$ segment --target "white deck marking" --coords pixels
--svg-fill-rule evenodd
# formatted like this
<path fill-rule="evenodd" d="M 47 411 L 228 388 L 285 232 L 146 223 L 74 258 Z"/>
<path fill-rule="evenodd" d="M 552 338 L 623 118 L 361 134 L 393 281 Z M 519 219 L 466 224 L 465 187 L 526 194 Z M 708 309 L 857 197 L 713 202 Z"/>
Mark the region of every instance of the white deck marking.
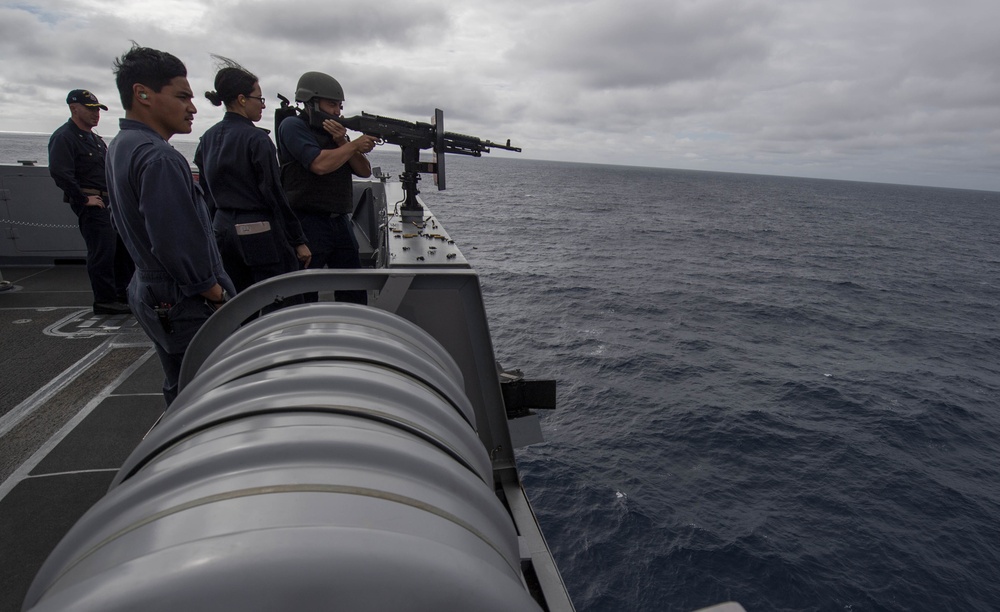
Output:
<path fill-rule="evenodd" d="M 121 468 L 103 468 L 99 469 L 92 469 L 57 472 L 25 476 L 24 480 L 31 479 L 36 479 L 61 476 L 91 473 L 98 473 L 117 472 Z"/>
<path fill-rule="evenodd" d="M 5 435 L 25 418 L 30 415 L 62 389 L 72 382 L 84 371 L 110 352 L 113 342 L 113 338 L 105 341 L 96 348 L 51 380 L 38 390 L 0 418 L 0 436 Z"/>
<path fill-rule="evenodd" d="M 123 383 L 128 377 L 142 366 L 155 353 L 155 349 L 150 349 L 126 369 L 102 390 L 59 430 L 37 449 L 35 453 L 19 466 L 0 486 L 0 501 L 19 483 L 27 478 L 32 470 L 71 432 L 102 402 L 111 395 L 113 390 Z M 104 344 L 111 345 L 110 341 Z"/>
<path fill-rule="evenodd" d="M 43 331 L 44 335 L 56 337 L 81 338 L 90 338 L 103 335 L 113 335 L 122 334 L 127 332 L 145 337 L 145 334 L 131 315 L 93 315 L 90 309 L 77 309 L 60 320 L 46 327 Z"/>

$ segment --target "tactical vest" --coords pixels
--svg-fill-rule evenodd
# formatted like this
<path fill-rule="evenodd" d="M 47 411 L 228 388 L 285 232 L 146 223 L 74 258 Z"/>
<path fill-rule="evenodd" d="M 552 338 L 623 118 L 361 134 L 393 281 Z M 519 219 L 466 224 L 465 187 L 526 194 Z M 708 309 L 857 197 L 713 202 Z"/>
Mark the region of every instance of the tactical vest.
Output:
<path fill-rule="evenodd" d="M 318 175 L 303 166 L 296 159 L 281 165 L 281 183 L 291 207 L 295 212 L 314 214 L 344 214 L 353 212 L 353 175 L 349 162 L 332 172 L 324 175 Z M 334 149 L 338 146 L 327 132 L 309 128 L 321 149 Z M 297 117 L 297 120 L 308 121 L 304 114 Z"/>

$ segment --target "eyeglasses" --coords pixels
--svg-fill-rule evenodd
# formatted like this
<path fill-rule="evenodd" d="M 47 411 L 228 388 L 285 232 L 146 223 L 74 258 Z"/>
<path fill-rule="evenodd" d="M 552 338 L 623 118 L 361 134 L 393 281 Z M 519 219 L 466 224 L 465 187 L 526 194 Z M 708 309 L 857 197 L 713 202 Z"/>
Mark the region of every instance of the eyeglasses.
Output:
<path fill-rule="evenodd" d="M 265 98 L 262 96 L 245 96 L 247 99 L 251 98 L 259 100 L 259 102 L 263 105 L 265 105 Z"/>

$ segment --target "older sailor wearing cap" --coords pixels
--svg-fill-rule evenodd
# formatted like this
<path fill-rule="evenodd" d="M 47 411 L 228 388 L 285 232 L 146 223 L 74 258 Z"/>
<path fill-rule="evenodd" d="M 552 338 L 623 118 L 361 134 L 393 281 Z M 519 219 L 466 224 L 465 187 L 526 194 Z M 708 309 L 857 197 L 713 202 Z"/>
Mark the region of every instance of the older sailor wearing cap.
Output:
<path fill-rule="evenodd" d="M 91 91 L 76 89 L 69 92 L 67 99 L 71 115 L 70 119 L 53 133 L 48 144 L 49 170 L 58 187 L 64 192 L 64 201 L 69 203 L 78 218 L 78 225 L 87 247 L 87 268 L 94 297 L 93 312 L 97 314 L 124 314 L 130 312 L 127 302 L 127 289 L 134 267 L 128 253 L 111 223 L 105 174 L 106 143 L 93 130 L 99 123 L 101 110 L 108 110 Z"/>

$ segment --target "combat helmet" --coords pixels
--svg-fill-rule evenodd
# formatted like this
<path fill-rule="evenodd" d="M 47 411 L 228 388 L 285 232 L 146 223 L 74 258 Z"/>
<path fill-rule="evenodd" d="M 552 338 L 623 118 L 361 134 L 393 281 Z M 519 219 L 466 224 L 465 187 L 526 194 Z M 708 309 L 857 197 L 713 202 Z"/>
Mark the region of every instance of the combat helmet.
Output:
<path fill-rule="evenodd" d="M 337 101 L 342 101 L 345 99 L 343 89 L 337 80 L 330 76 L 324 73 L 311 71 L 304 73 L 298 80 L 295 98 L 296 102 L 307 102 L 315 97 L 324 98 Z"/>

